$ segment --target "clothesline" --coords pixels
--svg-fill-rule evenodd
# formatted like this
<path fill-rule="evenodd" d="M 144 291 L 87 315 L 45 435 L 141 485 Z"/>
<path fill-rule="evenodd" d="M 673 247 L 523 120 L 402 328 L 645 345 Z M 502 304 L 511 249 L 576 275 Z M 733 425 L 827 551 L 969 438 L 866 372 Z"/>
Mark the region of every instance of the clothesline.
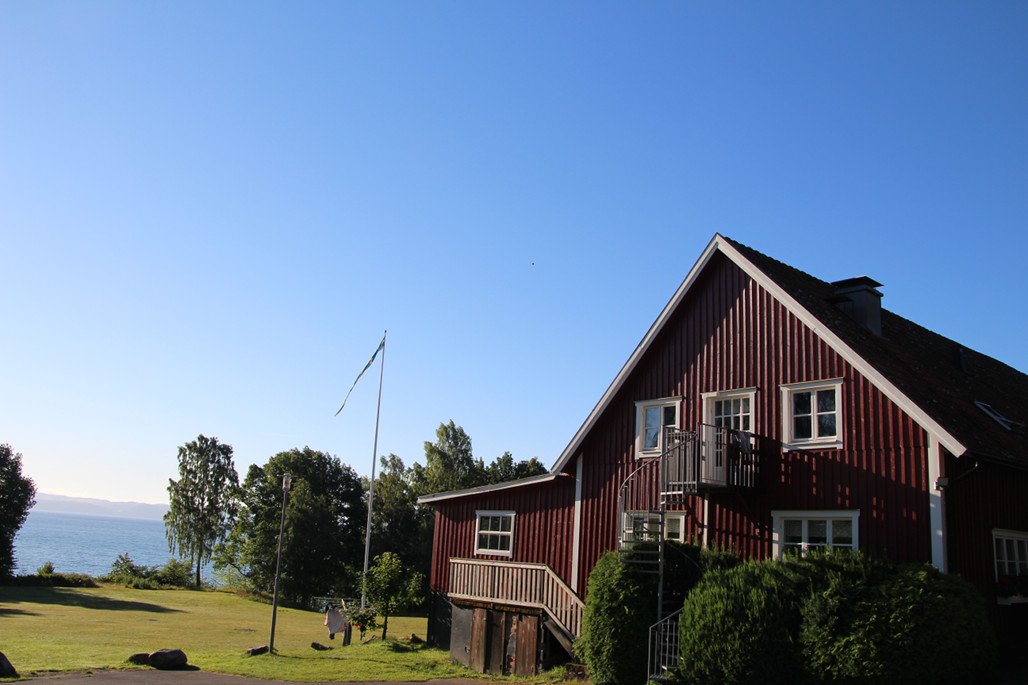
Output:
<path fill-rule="evenodd" d="M 326 606 L 330 604 L 335 605 L 344 609 L 350 606 L 355 606 L 357 600 L 352 598 L 332 597 L 311 597 L 310 602 L 311 606 L 316 610 L 320 612 L 324 611 Z"/>

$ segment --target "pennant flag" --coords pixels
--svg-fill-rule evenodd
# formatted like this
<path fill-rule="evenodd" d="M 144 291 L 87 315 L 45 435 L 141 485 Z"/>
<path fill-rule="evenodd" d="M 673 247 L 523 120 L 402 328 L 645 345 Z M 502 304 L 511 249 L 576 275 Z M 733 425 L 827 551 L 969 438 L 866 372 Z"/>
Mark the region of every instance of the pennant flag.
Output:
<path fill-rule="evenodd" d="M 348 392 L 340 409 L 336 412 L 334 416 L 337 416 L 345 406 L 347 400 L 353 389 L 362 376 L 365 371 L 371 366 L 379 352 L 384 349 L 385 341 L 385 335 L 367 364 L 358 375 L 356 379 Z"/>

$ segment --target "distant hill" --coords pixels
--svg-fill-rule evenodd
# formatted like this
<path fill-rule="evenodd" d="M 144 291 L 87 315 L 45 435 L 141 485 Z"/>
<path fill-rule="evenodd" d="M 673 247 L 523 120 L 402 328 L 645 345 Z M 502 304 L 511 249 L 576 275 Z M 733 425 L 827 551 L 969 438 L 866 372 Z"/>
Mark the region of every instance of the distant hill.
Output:
<path fill-rule="evenodd" d="M 42 512 L 144 519 L 152 519 L 161 520 L 168 509 L 168 505 L 163 505 L 132 502 L 114 502 L 105 500 L 63 496 L 37 492 L 36 497 L 36 503 L 31 511 Z"/>

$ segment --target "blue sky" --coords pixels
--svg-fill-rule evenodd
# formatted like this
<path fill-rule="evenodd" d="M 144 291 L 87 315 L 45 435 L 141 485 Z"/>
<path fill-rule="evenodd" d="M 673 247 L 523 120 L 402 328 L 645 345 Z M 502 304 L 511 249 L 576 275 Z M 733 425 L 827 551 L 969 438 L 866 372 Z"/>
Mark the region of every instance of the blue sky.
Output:
<path fill-rule="evenodd" d="M 866 274 L 885 284 L 883 306 L 1025 372 L 1028 368 L 1028 4 L 1021 2 L 574 3 L 7 2 L 0 5 L 0 293 L 0 439 L 24 454 L 24 469 L 45 493 L 162 503 L 180 445 L 202 433 L 233 445 L 239 473 L 281 451 L 306 444 L 371 472 L 378 365 L 361 380 L 340 417 L 332 415 L 388 328 L 379 452 L 418 462 L 440 422 L 453 420 L 471 435 L 476 455 L 489 462 L 504 451 L 552 464 L 716 231 L 829 281 Z"/>

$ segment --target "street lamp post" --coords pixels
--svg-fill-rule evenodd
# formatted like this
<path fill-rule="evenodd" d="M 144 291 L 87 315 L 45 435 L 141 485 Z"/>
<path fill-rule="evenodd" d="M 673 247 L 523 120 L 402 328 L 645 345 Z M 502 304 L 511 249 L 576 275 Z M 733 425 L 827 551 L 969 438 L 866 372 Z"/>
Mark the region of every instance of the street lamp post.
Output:
<path fill-rule="evenodd" d="M 291 486 L 291 474 L 285 473 L 282 477 L 282 483 L 283 495 L 277 558 L 273 597 L 273 608 L 269 646 L 269 653 L 274 653 L 274 643 L 278 597 L 278 590 L 282 548 L 287 496 Z"/>

